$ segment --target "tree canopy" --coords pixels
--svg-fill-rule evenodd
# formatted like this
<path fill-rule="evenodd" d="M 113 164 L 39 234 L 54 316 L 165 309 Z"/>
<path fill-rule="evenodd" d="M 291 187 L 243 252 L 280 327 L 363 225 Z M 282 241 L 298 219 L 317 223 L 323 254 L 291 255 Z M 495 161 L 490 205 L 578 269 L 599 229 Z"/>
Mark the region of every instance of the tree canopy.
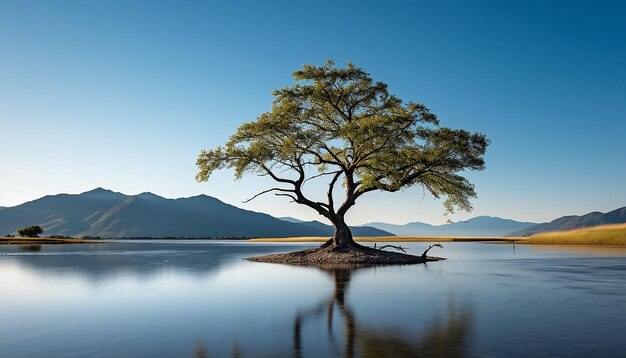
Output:
<path fill-rule="evenodd" d="M 35 226 L 29 226 L 18 230 L 17 232 L 20 236 L 25 237 L 37 237 L 41 234 L 43 233 L 43 229 L 39 226 L 37 225 L 33 225 Z"/>
<path fill-rule="evenodd" d="M 205 182 L 216 169 L 233 168 L 237 178 L 254 173 L 268 176 L 281 185 L 265 190 L 257 195 L 271 192 L 312 208 L 338 226 L 344 225 L 344 215 L 362 195 L 375 190 L 390 192 L 417 185 L 422 186 L 436 198 L 445 198 L 444 205 L 449 212 L 459 209 L 471 211 L 470 199 L 476 196 L 474 187 L 461 173 L 466 170 L 481 170 L 485 168 L 484 155 L 489 142 L 484 134 L 441 126 L 437 117 L 423 104 L 403 101 L 389 92 L 386 83 L 373 81 L 369 74 L 349 62 L 345 68 L 337 68 L 331 60 L 322 66 L 306 65 L 293 73 L 297 84 L 274 91 L 275 98 L 271 111 L 261 114 L 256 120 L 242 124 L 224 146 L 201 151 L 196 163 L 199 169 L 196 179 Z M 315 201 L 305 196 L 301 189 L 308 179 L 328 176 L 327 198 L 323 201 Z M 339 181 L 344 185 L 345 197 L 337 204 L 332 192 Z M 310 166 L 315 168 L 314 175 L 308 174 Z"/>

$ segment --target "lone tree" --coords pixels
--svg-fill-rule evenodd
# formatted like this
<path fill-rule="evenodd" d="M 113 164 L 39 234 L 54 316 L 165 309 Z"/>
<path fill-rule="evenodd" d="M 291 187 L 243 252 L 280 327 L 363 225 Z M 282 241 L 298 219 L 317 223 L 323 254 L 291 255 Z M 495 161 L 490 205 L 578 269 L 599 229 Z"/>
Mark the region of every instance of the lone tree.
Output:
<path fill-rule="evenodd" d="M 29 226 L 18 230 L 17 233 L 22 237 L 37 237 L 41 234 L 43 233 L 43 229 L 40 226 L 37 225 L 33 226 Z"/>
<path fill-rule="evenodd" d="M 257 194 L 251 200 L 262 194 L 273 192 L 277 195 L 290 198 L 293 202 L 308 206 L 329 220 L 334 226 L 334 237 L 323 245 L 332 251 L 361 250 L 366 248 L 354 242 L 350 229 L 343 218 L 363 194 L 377 190 L 392 192 L 419 184 L 436 198 L 445 197 L 444 205 L 448 213 L 458 209 L 470 211 L 472 207 L 468 199 L 476 196 L 474 187 L 461 173 L 465 170 L 484 170 L 484 154 L 489 142 L 485 135 L 441 126 L 436 116 L 424 105 L 412 102 L 404 103 L 397 97 L 389 93 L 385 83 L 373 81 L 369 74 L 349 62 L 345 68 L 337 68 L 331 60 L 322 66 L 307 65 L 292 74 L 298 82 L 292 86 L 274 91 L 275 99 L 271 111 L 260 115 L 255 121 L 243 123 L 223 147 L 201 151 L 196 163 L 199 169 L 196 179 L 200 182 L 207 181 L 214 170 L 233 167 L 237 179 L 252 173 L 270 177 L 279 184 Z M 317 201 L 304 195 L 303 187 L 309 179 L 328 177 L 328 188 L 325 200 Z M 334 190 L 338 183 L 343 183 L 344 196 L 341 202 L 336 201 Z"/>

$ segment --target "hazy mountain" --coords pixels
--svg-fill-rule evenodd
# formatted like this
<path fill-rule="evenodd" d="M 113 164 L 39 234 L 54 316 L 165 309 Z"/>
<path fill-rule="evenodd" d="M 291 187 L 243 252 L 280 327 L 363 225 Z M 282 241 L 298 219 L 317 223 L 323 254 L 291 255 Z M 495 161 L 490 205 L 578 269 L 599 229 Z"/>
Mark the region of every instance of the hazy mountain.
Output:
<path fill-rule="evenodd" d="M 0 234 L 13 233 L 18 229 L 30 225 L 41 225 L 46 235 L 58 234 L 76 236 L 126 237 L 206 237 L 329 236 L 327 228 L 309 224 L 285 222 L 266 214 L 241 209 L 205 195 L 176 199 L 167 199 L 151 193 L 144 193 L 132 196 L 98 188 L 84 193 L 75 195 L 63 194 L 48 196 L 0 211 Z"/>
<path fill-rule="evenodd" d="M 306 222 L 306 221 L 291 217 L 278 217 L 278 219 L 288 222 L 295 223 L 302 223 Z"/>
<path fill-rule="evenodd" d="M 480 216 L 465 221 L 441 225 L 434 225 L 418 222 L 413 222 L 402 225 L 375 222 L 364 224 L 366 225 L 390 232 L 396 235 L 403 236 L 500 236 L 504 236 L 516 231 L 536 225 L 536 223 L 524 222 L 519 222 L 514 220 L 488 216 Z"/>
<path fill-rule="evenodd" d="M 280 217 L 279 219 L 287 222 L 294 223 L 302 224 L 315 229 L 325 233 L 325 234 L 321 236 L 332 236 L 334 229 L 331 225 L 322 223 L 318 221 L 305 221 L 298 219 L 290 217 Z M 353 236 L 394 236 L 394 234 L 388 231 L 373 227 L 369 226 L 351 226 L 351 229 Z"/>
<path fill-rule="evenodd" d="M 424 223 L 418 222 L 412 222 L 405 224 L 401 225 L 385 223 L 381 222 L 371 222 L 364 225 L 387 231 L 400 236 L 430 236 L 430 233 L 437 227 L 432 225 Z"/>
<path fill-rule="evenodd" d="M 568 230 L 579 228 L 610 224 L 617 224 L 626 223 L 626 207 L 623 207 L 606 213 L 598 212 L 593 212 L 580 216 L 564 216 L 556 219 L 548 223 L 539 224 L 520 230 L 511 233 L 509 236 L 529 236 L 536 233 L 542 232 Z"/>

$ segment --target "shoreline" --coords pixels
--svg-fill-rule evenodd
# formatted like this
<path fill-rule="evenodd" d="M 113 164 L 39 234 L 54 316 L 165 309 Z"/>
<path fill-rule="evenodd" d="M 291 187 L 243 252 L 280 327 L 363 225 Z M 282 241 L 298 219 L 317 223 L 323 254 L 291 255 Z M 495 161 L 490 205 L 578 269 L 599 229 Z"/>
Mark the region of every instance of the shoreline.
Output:
<path fill-rule="evenodd" d="M 541 233 L 528 237 L 464 236 L 392 236 L 354 237 L 355 242 L 372 243 L 400 243 L 417 242 L 432 243 L 453 242 L 505 244 L 540 245 L 556 245 L 575 246 L 579 245 L 611 247 L 626 247 L 626 224 L 619 224 L 615 225 L 607 225 L 566 231 Z M 329 240 L 328 236 L 311 237 L 307 236 L 297 237 L 267 237 L 247 238 L 239 237 L 219 238 L 163 237 L 159 238 L 137 237 L 110 239 L 97 238 L 47 237 L 30 238 L 26 237 L 10 237 L 0 236 L 0 245 L 84 244 L 103 243 L 108 243 L 112 240 L 164 240 L 185 241 L 208 240 L 228 240 L 255 243 L 323 243 Z"/>
<path fill-rule="evenodd" d="M 35 245 L 50 244 L 54 245 L 61 244 L 80 244 L 107 243 L 109 240 L 86 240 L 75 238 L 59 238 L 39 237 L 35 238 L 17 237 L 0 237 L 0 245 Z"/>
<path fill-rule="evenodd" d="M 517 243 L 520 241 L 525 240 L 525 238 L 513 237 L 463 237 L 459 236 L 437 237 L 401 236 L 382 236 L 378 237 L 356 237 L 353 239 L 357 242 L 395 242 L 399 243 L 406 242 L 487 242 L 510 243 Z M 254 238 L 246 240 L 249 242 L 283 242 L 287 243 L 292 242 L 326 242 L 330 237 L 288 237 L 286 238 Z"/>

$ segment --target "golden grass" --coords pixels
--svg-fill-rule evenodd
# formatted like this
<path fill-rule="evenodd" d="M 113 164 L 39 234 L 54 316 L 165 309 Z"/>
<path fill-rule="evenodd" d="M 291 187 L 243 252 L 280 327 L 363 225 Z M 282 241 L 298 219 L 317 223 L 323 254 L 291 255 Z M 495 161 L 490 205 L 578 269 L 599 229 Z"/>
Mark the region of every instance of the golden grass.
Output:
<path fill-rule="evenodd" d="M 52 238 L 40 237 L 36 238 L 18 237 L 0 237 L 0 245 L 29 245 L 52 244 L 71 244 L 94 243 L 102 243 L 107 241 L 101 240 L 84 240 L 76 238 Z"/>
<path fill-rule="evenodd" d="M 380 236 L 378 237 L 354 237 L 355 241 L 362 242 L 512 242 L 520 239 L 519 238 L 487 237 L 459 237 L 455 236 L 443 237 L 426 237 L 404 236 Z M 256 242 L 326 242 L 330 237 L 289 237 L 287 238 L 258 238 L 250 239 L 247 241 Z"/>
<path fill-rule="evenodd" d="M 530 250 L 538 250 L 542 252 L 550 251 L 559 252 L 563 252 L 593 256 L 604 256 L 608 255 L 613 256 L 626 256 L 626 246 L 616 245 L 605 245 L 567 244 L 530 244 L 528 246 Z"/>
<path fill-rule="evenodd" d="M 556 244 L 579 245 L 606 245 L 621 246 L 626 245 L 626 224 L 617 224 L 613 225 L 605 225 L 588 228 L 542 233 L 536 234 L 531 236 L 527 239 L 521 241 L 522 243 L 531 244 Z"/>

